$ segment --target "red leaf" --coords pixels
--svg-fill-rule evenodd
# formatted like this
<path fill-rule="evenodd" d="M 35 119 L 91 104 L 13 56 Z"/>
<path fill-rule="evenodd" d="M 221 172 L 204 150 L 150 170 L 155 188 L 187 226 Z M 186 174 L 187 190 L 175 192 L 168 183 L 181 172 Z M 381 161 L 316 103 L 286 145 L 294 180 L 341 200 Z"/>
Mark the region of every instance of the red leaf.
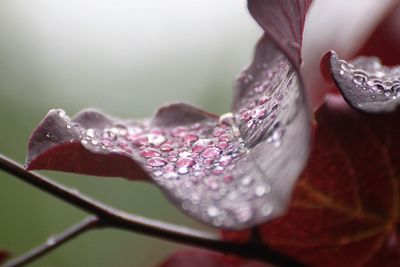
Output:
<path fill-rule="evenodd" d="M 5 251 L 0 251 L 0 264 L 4 262 L 5 262 L 5 260 L 9 257 L 9 253 Z"/>
<path fill-rule="evenodd" d="M 261 237 L 269 246 L 312 266 L 400 266 L 400 256 L 397 230 L 400 212 L 399 192 L 400 162 L 400 112 L 371 116 L 354 111 L 339 97 L 330 97 L 325 105 L 316 112 L 316 139 L 309 163 L 297 184 L 290 207 L 286 215 L 260 226 Z"/>
<path fill-rule="evenodd" d="M 186 104 L 174 104 L 160 109 L 154 118 L 140 121 L 114 119 L 95 111 L 84 111 L 71 119 L 62 111 L 51 110 L 32 135 L 27 158 L 27 169 L 48 169 L 104 176 L 119 176 L 134 180 L 139 179 L 153 181 L 184 211 L 201 221 L 226 229 L 239 229 L 253 226 L 279 216 L 286 210 L 294 183 L 306 162 L 309 148 L 310 126 L 310 115 L 304 99 L 301 80 L 296 72 L 300 58 L 301 36 L 304 20 L 310 1 L 250 1 L 249 6 L 252 13 L 266 31 L 257 46 L 253 63 L 242 73 L 237 81 L 233 112 L 219 117 Z M 283 22 L 282 29 L 267 17 L 272 14 Z"/>
<path fill-rule="evenodd" d="M 190 250 L 180 251 L 172 255 L 161 264 L 160 267 L 188 267 L 186 266 L 195 267 L 267 267 L 271 265 L 269 265 L 255 261 L 248 260 L 224 255 L 219 253 L 197 249 L 192 249 Z"/>
<path fill-rule="evenodd" d="M 400 26 L 400 4 L 393 0 L 392 7 L 387 13 L 387 14 L 373 32 L 364 45 L 358 52 L 357 55 L 362 55 L 375 56 L 380 58 L 385 65 L 395 65 L 400 63 L 400 52 L 399 48 L 400 44 L 400 34 L 399 30 Z"/>

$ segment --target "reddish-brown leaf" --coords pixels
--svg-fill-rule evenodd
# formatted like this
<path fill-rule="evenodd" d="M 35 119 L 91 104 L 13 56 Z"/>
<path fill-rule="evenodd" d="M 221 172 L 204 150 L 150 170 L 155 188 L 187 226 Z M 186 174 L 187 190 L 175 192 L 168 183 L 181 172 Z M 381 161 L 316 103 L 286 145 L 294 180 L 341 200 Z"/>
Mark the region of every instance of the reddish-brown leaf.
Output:
<path fill-rule="evenodd" d="M 269 267 L 270 265 L 254 261 L 242 259 L 236 257 L 228 256 L 219 253 L 197 249 L 186 250 L 177 252 L 172 255 L 165 260 L 159 267 L 188 267 L 186 266 L 195 267 Z"/>
<path fill-rule="evenodd" d="M 398 238 L 398 227 L 400 210 L 399 193 L 400 165 L 400 112 L 372 116 L 353 111 L 340 96 L 331 96 L 325 104 L 316 112 L 316 122 L 315 145 L 308 165 L 297 184 L 288 213 L 282 217 L 260 226 L 260 230 L 263 240 L 270 246 L 311 266 L 400 266 L 400 258 Z"/>
<path fill-rule="evenodd" d="M 0 249 L 0 264 L 4 262 L 6 262 L 4 261 L 8 258 L 9 254 L 9 253 L 5 251 L 1 251 Z"/>
<path fill-rule="evenodd" d="M 306 14 L 313 0 L 248 0 L 248 7 L 251 14 L 264 30 L 266 34 L 284 53 L 292 62 L 299 69 L 301 62 L 301 56 L 302 38 Z"/>
<path fill-rule="evenodd" d="M 399 32 L 400 24 L 400 3 L 397 1 L 393 1 L 392 8 L 388 10 L 387 14 L 384 18 L 375 29 L 371 35 L 366 42 L 356 54 L 359 55 L 375 56 L 381 59 L 383 64 L 391 66 L 391 65 L 395 65 L 400 63 L 400 30 Z"/>

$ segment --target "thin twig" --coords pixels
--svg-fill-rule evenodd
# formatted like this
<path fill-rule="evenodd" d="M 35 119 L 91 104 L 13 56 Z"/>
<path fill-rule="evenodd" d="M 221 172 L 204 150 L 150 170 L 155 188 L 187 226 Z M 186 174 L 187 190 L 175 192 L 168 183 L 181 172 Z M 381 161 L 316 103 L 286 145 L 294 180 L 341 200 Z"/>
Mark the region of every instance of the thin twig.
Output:
<path fill-rule="evenodd" d="M 155 237 L 161 238 L 167 240 L 195 246 L 220 252 L 233 254 L 244 257 L 257 259 L 280 266 L 290 266 L 297 267 L 303 265 L 284 255 L 268 248 L 264 245 L 256 247 L 251 243 L 237 243 L 221 240 L 217 235 L 155 220 L 145 218 L 127 213 L 93 199 L 73 189 L 68 188 L 56 182 L 35 173 L 26 171 L 21 165 L 0 154 L 0 169 L 1 169 L 15 176 L 21 180 L 50 194 L 89 213 L 97 215 L 103 225 L 136 232 Z"/>
<path fill-rule="evenodd" d="M 17 267 L 22 266 L 29 263 L 42 256 L 50 252 L 66 242 L 78 236 L 83 233 L 95 228 L 99 226 L 99 220 L 97 216 L 89 216 L 82 221 L 76 224 L 57 235 L 50 237 L 45 243 L 38 246 L 18 257 L 7 262 L 3 267 Z"/>

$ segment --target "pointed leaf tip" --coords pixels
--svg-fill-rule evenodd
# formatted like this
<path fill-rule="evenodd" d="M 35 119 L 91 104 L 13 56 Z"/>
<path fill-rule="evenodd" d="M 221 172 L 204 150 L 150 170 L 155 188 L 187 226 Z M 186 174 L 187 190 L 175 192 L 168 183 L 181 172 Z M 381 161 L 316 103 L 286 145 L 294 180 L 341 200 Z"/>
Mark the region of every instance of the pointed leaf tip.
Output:
<path fill-rule="evenodd" d="M 265 32 L 269 39 L 271 39 L 275 44 L 289 59 L 298 70 L 301 63 L 301 51 L 303 34 L 305 19 L 308 10 L 312 3 L 312 0 L 249 0 L 248 5 L 249 11 Z"/>

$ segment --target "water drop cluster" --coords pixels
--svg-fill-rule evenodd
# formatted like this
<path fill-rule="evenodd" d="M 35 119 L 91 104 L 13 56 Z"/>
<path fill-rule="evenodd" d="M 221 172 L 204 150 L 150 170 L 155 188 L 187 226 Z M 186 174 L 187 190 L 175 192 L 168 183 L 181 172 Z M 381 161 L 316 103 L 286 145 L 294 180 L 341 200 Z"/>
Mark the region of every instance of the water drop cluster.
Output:
<path fill-rule="evenodd" d="M 62 111 L 60 115 L 66 122 L 66 130 L 71 131 L 77 131 L 82 145 L 89 150 L 98 153 L 116 153 L 126 155 L 142 165 L 151 175 L 155 182 L 167 191 L 181 207 L 193 216 L 219 227 L 229 228 L 233 226 L 244 225 L 261 216 L 269 216 L 272 211 L 272 204 L 266 200 L 271 190 L 271 188 L 262 177 L 248 175 L 249 171 L 246 168 L 248 150 L 238 134 L 233 115 L 229 114 L 222 115 L 219 120 L 212 120 L 196 124 L 161 128 L 152 126 L 151 121 L 138 122 L 114 120 L 109 126 L 102 128 L 84 128 L 70 120 Z M 255 210 L 264 210 L 261 213 Z M 255 200 L 258 205 L 253 205 Z"/>
<path fill-rule="evenodd" d="M 255 144 L 259 143 L 261 139 L 267 139 L 267 142 L 272 144 L 276 147 L 280 147 L 285 132 L 284 125 L 290 122 L 282 122 L 282 120 L 289 119 L 285 114 L 293 113 L 293 111 L 285 111 L 291 100 L 292 108 L 296 114 L 296 98 L 298 98 L 298 89 L 294 88 L 296 79 L 294 71 L 283 56 L 278 56 L 269 64 L 263 63 L 256 66 L 259 72 L 258 78 L 245 73 L 239 78 L 242 85 L 247 87 L 246 94 L 242 96 L 239 105 L 240 107 L 237 113 L 236 120 L 241 133 L 247 145 L 251 147 Z"/>
<path fill-rule="evenodd" d="M 341 75 L 351 80 L 356 88 L 358 88 L 363 91 L 368 92 L 373 94 L 372 98 L 376 95 L 390 99 L 395 99 L 400 96 L 400 67 L 395 67 L 391 68 L 383 66 L 378 58 L 372 57 L 360 57 L 350 63 L 343 60 L 338 60 L 341 65 L 340 74 Z"/>

